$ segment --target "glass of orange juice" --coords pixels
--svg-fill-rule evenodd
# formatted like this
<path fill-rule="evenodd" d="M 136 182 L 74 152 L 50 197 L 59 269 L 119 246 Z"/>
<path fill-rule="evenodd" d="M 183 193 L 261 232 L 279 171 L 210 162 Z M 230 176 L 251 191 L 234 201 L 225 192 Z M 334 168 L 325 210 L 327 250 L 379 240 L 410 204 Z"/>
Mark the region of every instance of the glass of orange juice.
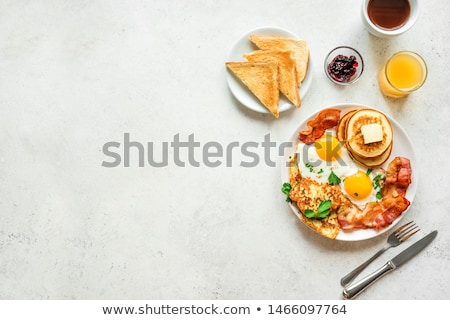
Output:
<path fill-rule="evenodd" d="M 379 86 L 382 93 L 387 96 L 398 98 L 407 96 L 412 92 L 420 88 L 425 82 L 427 75 L 427 65 L 423 58 L 417 53 L 409 51 L 402 51 L 394 54 L 386 63 L 380 71 L 378 77 Z"/>

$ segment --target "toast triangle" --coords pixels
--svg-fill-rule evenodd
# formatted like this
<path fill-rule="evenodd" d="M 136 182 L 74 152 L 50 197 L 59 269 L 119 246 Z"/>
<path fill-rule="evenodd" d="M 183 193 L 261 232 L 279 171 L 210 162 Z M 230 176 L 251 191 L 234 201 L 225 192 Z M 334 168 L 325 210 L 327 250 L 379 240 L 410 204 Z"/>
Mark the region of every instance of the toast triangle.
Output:
<path fill-rule="evenodd" d="M 299 86 L 300 86 L 305 77 L 307 72 L 310 52 L 306 41 L 302 39 L 298 39 L 290 37 L 282 36 L 274 36 L 254 35 L 250 35 L 250 41 L 254 43 L 258 48 L 264 50 L 275 49 L 279 49 L 293 52 L 293 56 L 296 62 L 297 81 Z"/>
<path fill-rule="evenodd" d="M 292 56 L 292 52 L 278 49 L 271 49 L 267 50 L 258 50 L 243 55 L 249 62 L 259 62 L 276 63 L 279 67 L 279 73 L 278 78 L 280 91 L 293 103 L 296 108 L 300 107 L 301 102 L 298 88 L 296 68 L 296 63 Z"/>
<path fill-rule="evenodd" d="M 260 101 L 277 119 L 279 116 L 278 106 L 279 104 L 279 95 L 278 70 L 278 65 L 275 63 L 255 63 L 246 61 L 248 62 L 226 62 L 226 66 L 235 74 Z"/>

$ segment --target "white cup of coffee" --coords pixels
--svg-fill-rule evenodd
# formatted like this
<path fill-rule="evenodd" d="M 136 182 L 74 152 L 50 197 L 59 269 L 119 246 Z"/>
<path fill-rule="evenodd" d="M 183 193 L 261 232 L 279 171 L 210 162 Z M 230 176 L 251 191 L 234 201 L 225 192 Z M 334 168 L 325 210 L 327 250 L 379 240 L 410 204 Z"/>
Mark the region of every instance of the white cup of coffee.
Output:
<path fill-rule="evenodd" d="M 362 19 L 367 30 L 374 35 L 381 38 L 390 38 L 402 34 L 411 28 L 418 18 L 419 12 L 418 0 L 363 0 L 362 9 Z"/>

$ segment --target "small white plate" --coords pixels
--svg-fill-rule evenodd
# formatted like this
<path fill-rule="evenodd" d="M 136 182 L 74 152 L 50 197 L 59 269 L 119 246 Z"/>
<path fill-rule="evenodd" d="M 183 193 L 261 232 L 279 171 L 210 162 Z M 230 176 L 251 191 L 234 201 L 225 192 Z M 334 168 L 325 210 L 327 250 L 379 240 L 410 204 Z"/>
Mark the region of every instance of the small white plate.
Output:
<path fill-rule="evenodd" d="M 249 39 L 250 34 L 281 36 L 286 36 L 301 39 L 298 36 L 284 29 L 277 27 L 262 27 L 250 31 L 243 35 L 234 45 L 227 59 L 230 62 L 241 62 L 246 61 L 243 55 L 258 49 Z M 227 81 L 229 89 L 239 102 L 246 107 L 254 111 L 262 113 L 271 113 L 248 89 L 242 82 L 233 75 L 231 71 L 227 69 Z M 300 98 L 304 98 L 312 82 L 312 74 L 311 55 L 310 57 L 307 72 L 305 78 L 302 83 L 299 90 Z M 281 113 L 295 106 L 285 97 L 280 93 L 279 113 Z"/>
<path fill-rule="evenodd" d="M 417 190 L 418 183 L 417 164 L 416 155 L 412 143 L 407 134 L 399 124 L 392 118 L 389 115 L 385 114 L 390 121 L 393 129 L 393 148 L 390 156 L 383 166 L 385 168 L 395 157 L 399 156 L 407 158 L 410 160 L 412 171 L 411 183 L 407 189 L 406 198 L 410 201 L 410 205 L 407 210 L 402 213 L 391 225 L 379 231 L 372 229 L 357 230 L 348 232 L 340 231 L 336 240 L 349 241 L 357 241 L 369 239 L 383 234 L 394 228 L 405 215 L 411 206 Z M 289 181 L 289 169 L 286 165 L 289 161 L 289 156 L 293 155 L 296 147 L 299 142 L 298 137 L 299 131 L 307 130 L 307 122 L 316 116 L 322 110 L 319 110 L 300 123 L 289 138 L 292 147 L 287 149 L 280 165 L 281 169 L 281 175 L 282 183 Z M 362 107 L 376 109 L 375 108 L 359 104 L 353 104 L 341 104 L 329 106 L 325 108 L 337 108 L 341 109 L 341 117 L 351 109 Z M 299 211 L 295 204 L 288 204 L 293 211 L 302 222 Z"/>

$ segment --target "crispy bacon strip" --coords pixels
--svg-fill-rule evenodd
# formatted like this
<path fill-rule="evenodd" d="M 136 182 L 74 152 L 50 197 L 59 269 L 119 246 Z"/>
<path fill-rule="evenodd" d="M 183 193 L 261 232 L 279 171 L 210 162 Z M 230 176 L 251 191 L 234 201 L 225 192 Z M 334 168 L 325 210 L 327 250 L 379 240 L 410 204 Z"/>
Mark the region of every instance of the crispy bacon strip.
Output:
<path fill-rule="evenodd" d="M 363 229 L 372 228 L 378 230 L 388 226 L 409 207 L 410 203 L 405 197 L 401 196 L 384 196 L 380 202 L 369 202 L 363 210 L 362 210 L 355 206 L 351 206 L 347 207 L 338 214 L 338 219 L 341 226 L 342 230 L 349 231 L 357 229 Z"/>
<path fill-rule="evenodd" d="M 340 118 L 340 114 L 341 110 L 336 108 L 327 108 L 318 113 L 316 117 L 312 119 L 307 122 L 308 129 L 304 131 L 299 132 L 299 140 L 308 145 L 314 143 L 318 139 L 324 134 L 325 130 L 336 126 Z"/>
<path fill-rule="evenodd" d="M 389 225 L 409 207 L 410 201 L 405 197 L 407 189 L 411 182 L 411 168 L 409 159 L 397 157 L 388 166 L 385 184 L 383 188 L 383 196 L 380 202 L 369 202 L 363 210 L 349 203 L 349 206 L 342 206 L 342 210 L 338 214 L 338 220 L 341 226 L 342 230 L 349 231 L 359 229 L 373 228 L 379 230 Z"/>
<path fill-rule="evenodd" d="M 401 195 L 405 196 L 407 188 L 411 183 L 411 176 L 412 172 L 410 163 L 409 159 L 402 157 L 396 157 L 388 166 L 386 174 L 386 185 L 389 187 L 384 189 L 383 193 L 390 194 L 396 192 Z M 389 190 L 394 189 L 396 190 Z"/>

